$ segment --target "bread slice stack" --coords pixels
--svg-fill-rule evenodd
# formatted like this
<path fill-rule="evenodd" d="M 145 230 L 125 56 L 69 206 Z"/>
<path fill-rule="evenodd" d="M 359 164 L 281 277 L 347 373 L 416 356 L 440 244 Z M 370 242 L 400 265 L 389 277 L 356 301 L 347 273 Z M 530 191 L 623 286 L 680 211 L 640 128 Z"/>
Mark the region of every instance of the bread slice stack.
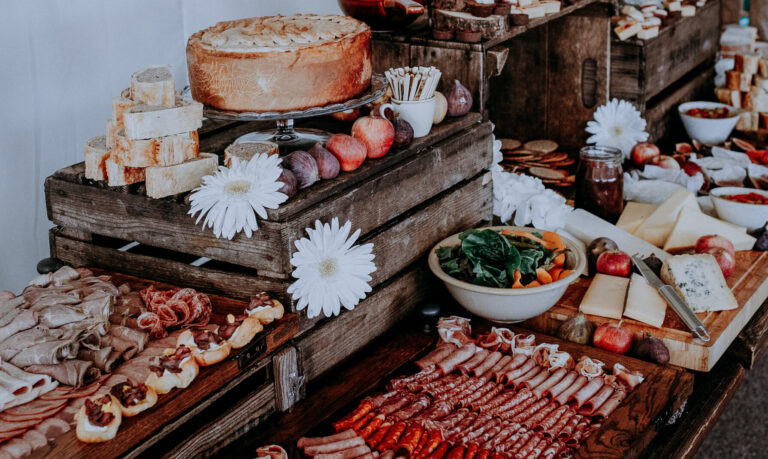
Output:
<path fill-rule="evenodd" d="M 131 86 L 112 99 L 112 116 L 106 123 L 106 135 L 92 138 L 87 142 L 84 150 L 86 178 L 94 180 L 106 180 L 109 186 L 120 186 L 146 181 L 147 196 L 158 198 L 191 190 L 202 183 L 202 177 L 214 173 L 218 164 L 218 156 L 200 153 L 197 130 L 202 124 L 202 103 L 183 100 L 175 90 L 174 80 L 169 66 L 153 66 L 131 75 Z"/>

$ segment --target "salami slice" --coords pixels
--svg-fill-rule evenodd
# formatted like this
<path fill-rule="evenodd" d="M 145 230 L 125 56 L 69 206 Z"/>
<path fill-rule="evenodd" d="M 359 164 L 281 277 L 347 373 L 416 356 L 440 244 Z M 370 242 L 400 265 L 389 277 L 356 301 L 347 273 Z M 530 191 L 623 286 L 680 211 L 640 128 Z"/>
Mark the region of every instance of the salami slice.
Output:
<path fill-rule="evenodd" d="M 554 441 L 542 452 L 540 457 L 543 459 L 553 459 L 561 449 L 565 446 L 563 442 L 558 441 Z"/>
<path fill-rule="evenodd" d="M 484 384 L 471 393 L 468 397 L 464 398 L 459 401 L 459 406 L 472 406 L 474 402 L 483 398 L 487 394 L 491 392 L 498 387 L 504 387 L 497 384 L 489 381 Z"/>
<path fill-rule="evenodd" d="M 505 447 L 507 454 L 513 455 L 519 451 L 530 439 L 532 437 L 533 433 L 525 429 L 521 429 L 514 435 L 513 435 L 505 445 L 509 445 Z"/>
<path fill-rule="evenodd" d="M 532 434 L 529 439 L 516 453 L 516 457 L 526 458 L 531 456 L 534 449 L 539 443 L 542 439 L 541 435 L 536 434 Z"/>
<path fill-rule="evenodd" d="M 480 349 L 468 360 L 456 366 L 463 374 L 470 374 L 472 370 L 485 360 L 489 356 L 490 352 L 484 349 Z"/>
<path fill-rule="evenodd" d="M 491 389 L 476 400 L 470 403 L 469 406 L 474 410 L 479 410 L 479 408 L 488 403 L 501 392 L 504 388 L 504 384 L 493 384 Z"/>
<path fill-rule="evenodd" d="M 569 406 L 565 411 L 560 417 L 554 425 L 543 431 L 543 435 L 553 437 L 558 437 L 559 433 L 563 430 L 573 416 L 576 416 L 576 414 Z M 560 405 L 563 406 L 568 406 L 566 405 Z"/>
<path fill-rule="evenodd" d="M 522 423 L 527 420 L 537 412 L 548 404 L 550 400 L 544 399 L 540 399 L 531 405 L 526 409 L 511 419 L 514 422 Z"/>
<path fill-rule="evenodd" d="M 519 422 L 522 425 L 530 430 L 534 430 L 548 415 L 558 407 L 557 403 L 550 402 L 543 406 L 530 417 Z"/>
<path fill-rule="evenodd" d="M 484 377 L 504 356 L 499 352 L 493 352 L 488 354 L 486 358 L 477 366 L 470 372 L 478 377 Z"/>
<path fill-rule="evenodd" d="M 569 409 L 567 405 L 560 405 L 559 407 L 551 412 L 536 426 L 534 430 L 544 432 L 546 432 L 550 429 L 567 413 Z M 548 434 L 544 434 L 545 436 Z"/>
<path fill-rule="evenodd" d="M 561 431 L 558 433 L 557 438 L 560 439 L 566 439 L 571 437 L 576 427 L 582 419 L 584 417 L 575 413 L 568 421 Z"/>

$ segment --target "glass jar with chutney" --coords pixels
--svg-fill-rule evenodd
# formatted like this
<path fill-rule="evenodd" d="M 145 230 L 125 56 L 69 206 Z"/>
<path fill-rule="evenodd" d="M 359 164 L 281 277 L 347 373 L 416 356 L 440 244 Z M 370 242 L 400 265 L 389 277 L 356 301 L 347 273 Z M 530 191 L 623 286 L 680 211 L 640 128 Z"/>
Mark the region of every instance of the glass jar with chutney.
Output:
<path fill-rule="evenodd" d="M 584 209 L 614 224 L 618 219 L 623 209 L 623 172 L 622 165 L 623 157 L 621 151 L 615 148 L 596 146 L 587 146 L 580 150 L 579 163 L 577 177 L 576 206 Z"/>

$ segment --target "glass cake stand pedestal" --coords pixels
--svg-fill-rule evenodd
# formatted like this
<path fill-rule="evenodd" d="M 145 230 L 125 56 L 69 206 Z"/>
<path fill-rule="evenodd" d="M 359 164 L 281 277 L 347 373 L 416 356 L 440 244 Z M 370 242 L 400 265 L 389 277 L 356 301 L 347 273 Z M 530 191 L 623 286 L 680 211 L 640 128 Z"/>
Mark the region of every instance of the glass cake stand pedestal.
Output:
<path fill-rule="evenodd" d="M 236 139 L 234 143 L 253 141 L 270 141 L 278 144 L 281 154 L 297 150 L 307 150 L 317 142 L 324 143 L 332 134 L 324 130 L 305 128 L 294 128 L 294 120 L 321 116 L 356 108 L 376 100 L 386 93 L 388 84 L 384 76 L 380 74 L 373 74 L 371 81 L 371 86 L 368 91 L 356 98 L 340 103 L 300 110 L 256 113 L 227 111 L 205 106 L 203 112 L 204 116 L 210 119 L 214 119 L 238 121 L 276 121 L 277 130 L 264 130 L 247 133 Z M 190 92 L 186 91 L 185 96 Z"/>

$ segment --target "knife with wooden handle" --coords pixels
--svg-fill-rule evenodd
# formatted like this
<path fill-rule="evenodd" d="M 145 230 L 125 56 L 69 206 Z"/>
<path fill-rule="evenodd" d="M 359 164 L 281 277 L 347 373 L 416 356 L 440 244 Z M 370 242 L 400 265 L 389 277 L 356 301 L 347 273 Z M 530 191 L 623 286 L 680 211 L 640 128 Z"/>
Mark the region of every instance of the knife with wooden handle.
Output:
<path fill-rule="evenodd" d="M 659 277 L 650 269 L 639 255 L 636 254 L 631 257 L 641 274 L 650 286 L 654 287 L 668 303 L 693 334 L 707 343 L 711 339 L 707 329 L 687 304 L 677 293 L 672 286 L 663 283 Z"/>

